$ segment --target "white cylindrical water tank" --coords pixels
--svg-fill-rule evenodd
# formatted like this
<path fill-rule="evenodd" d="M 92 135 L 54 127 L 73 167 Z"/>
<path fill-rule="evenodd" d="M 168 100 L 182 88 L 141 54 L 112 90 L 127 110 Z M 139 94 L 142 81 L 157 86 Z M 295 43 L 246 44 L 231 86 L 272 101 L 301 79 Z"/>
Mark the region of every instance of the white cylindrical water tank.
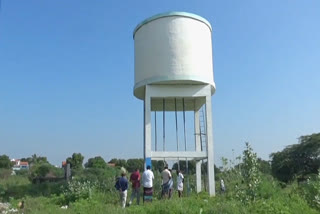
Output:
<path fill-rule="evenodd" d="M 212 29 L 210 24 L 206 19 L 194 14 L 182 12 L 170 12 L 153 16 L 138 24 L 133 33 L 134 40 L 135 68 L 135 76 L 134 95 L 140 99 L 144 99 L 144 89 L 146 84 L 210 84 L 212 89 L 212 95 L 215 89 L 213 74 L 212 39 Z"/>

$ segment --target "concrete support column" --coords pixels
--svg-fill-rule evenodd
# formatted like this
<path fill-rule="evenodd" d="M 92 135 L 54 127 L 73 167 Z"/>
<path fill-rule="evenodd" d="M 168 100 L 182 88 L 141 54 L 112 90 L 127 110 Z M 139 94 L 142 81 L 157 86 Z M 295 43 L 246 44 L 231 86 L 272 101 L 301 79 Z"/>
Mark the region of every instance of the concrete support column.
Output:
<path fill-rule="evenodd" d="M 146 166 L 146 160 L 147 158 L 151 158 L 151 99 L 148 86 L 147 84 L 145 90 L 144 109 L 144 150 L 145 168 Z"/>
<path fill-rule="evenodd" d="M 207 163 L 208 181 L 209 187 L 209 194 L 210 196 L 214 196 L 215 194 L 215 184 L 214 165 L 214 152 L 213 143 L 212 124 L 212 110 L 211 95 L 209 92 L 208 95 L 206 97 L 206 111 L 207 131 L 206 129 L 207 137 L 207 152 L 208 156 Z"/>
<path fill-rule="evenodd" d="M 194 120 L 195 138 L 195 147 L 197 152 L 200 152 L 201 150 L 200 129 L 200 122 L 199 111 L 200 109 L 194 111 Z M 197 193 L 201 192 L 202 188 L 201 179 L 201 162 L 203 161 L 197 161 L 196 164 L 196 187 Z"/>

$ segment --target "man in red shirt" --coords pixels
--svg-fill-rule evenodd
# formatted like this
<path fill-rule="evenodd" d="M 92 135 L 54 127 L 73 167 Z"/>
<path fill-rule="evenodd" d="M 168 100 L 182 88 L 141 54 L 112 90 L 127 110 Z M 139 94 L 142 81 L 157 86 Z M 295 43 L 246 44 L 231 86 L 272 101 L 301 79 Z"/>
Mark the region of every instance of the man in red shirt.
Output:
<path fill-rule="evenodd" d="M 140 175 L 138 167 L 135 171 L 135 172 L 132 173 L 130 177 L 130 180 L 132 184 L 132 191 L 131 198 L 129 202 L 129 205 L 131 205 L 134 198 L 137 197 L 137 203 L 139 206 L 140 194 Z"/>

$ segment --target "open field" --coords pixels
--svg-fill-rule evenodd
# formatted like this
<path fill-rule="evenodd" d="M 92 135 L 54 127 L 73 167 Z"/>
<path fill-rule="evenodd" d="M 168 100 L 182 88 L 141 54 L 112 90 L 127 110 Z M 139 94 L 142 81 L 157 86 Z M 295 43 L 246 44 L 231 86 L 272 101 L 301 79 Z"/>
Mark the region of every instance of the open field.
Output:
<path fill-rule="evenodd" d="M 114 187 L 115 179 L 120 173 L 120 167 L 88 168 L 78 168 L 73 171 L 73 178 L 70 182 L 63 181 L 32 183 L 30 177 L 34 173 L 32 169 L 28 172 L 21 172 L 11 176 L 11 169 L 0 169 L 0 196 L 1 202 L 6 202 L 6 208 L 0 206 L 1 213 L 33 213 L 37 214 L 44 213 L 167 213 L 228 213 L 232 214 L 243 213 L 294 213 L 320 213 L 320 174 L 303 171 L 299 174 L 296 174 L 286 182 L 278 180 L 289 173 L 281 174 L 275 174 L 275 158 L 271 164 L 258 158 L 248 143 L 238 164 L 229 164 L 229 160 L 224 160 L 225 165 L 216 170 L 216 197 L 209 197 L 207 192 L 195 193 L 195 175 L 185 175 L 190 182 L 189 195 L 185 184 L 184 197 L 179 199 L 175 190 L 172 200 L 160 198 L 161 185 L 161 176 L 159 171 L 155 169 L 154 192 L 154 199 L 152 203 L 136 205 L 135 200 L 132 205 L 124 209 L 120 208 L 119 194 Z M 223 178 L 227 187 L 225 192 L 220 192 L 219 181 Z M 273 158 L 289 151 L 285 150 L 274 155 Z M 130 199 L 131 189 L 129 187 L 127 203 Z M 308 142 L 294 145 L 312 145 Z M 297 148 L 301 147 L 288 147 L 288 149 Z M 312 137 L 318 137 L 318 133 Z M 204 188 L 207 182 L 203 182 Z M 23 200 L 24 205 L 20 206 Z"/>

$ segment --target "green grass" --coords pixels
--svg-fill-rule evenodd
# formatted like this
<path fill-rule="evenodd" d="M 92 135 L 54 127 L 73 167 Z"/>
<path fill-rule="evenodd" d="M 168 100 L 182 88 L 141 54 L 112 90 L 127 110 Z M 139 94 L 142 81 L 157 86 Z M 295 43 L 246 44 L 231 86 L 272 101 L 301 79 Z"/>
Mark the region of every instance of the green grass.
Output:
<path fill-rule="evenodd" d="M 269 175 L 263 175 L 257 192 L 257 196 L 256 200 L 243 202 L 237 196 L 237 191 L 234 185 L 241 185 L 241 180 L 237 174 L 223 174 L 227 188 L 227 192 L 222 195 L 219 191 L 218 181 L 216 186 L 217 192 L 216 197 L 209 197 L 207 192 L 203 192 L 199 194 L 191 192 L 189 196 L 185 193 L 183 198 L 178 198 L 176 190 L 171 200 L 164 200 L 160 199 L 160 176 L 156 173 L 154 201 L 151 203 L 142 204 L 142 197 L 140 197 L 141 204 L 137 206 L 135 200 L 131 206 L 124 209 L 121 208 L 118 193 L 115 189 L 113 179 L 115 172 L 98 172 L 102 175 L 97 179 L 90 174 L 91 180 L 104 182 L 104 185 L 94 183 L 90 188 L 90 194 L 83 194 L 87 189 L 84 184 L 66 194 L 66 183 L 53 183 L 33 184 L 24 176 L 9 176 L 0 179 L 0 201 L 9 201 L 14 208 L 18 208 L 18 202 L 24 200 L 25 206 L 21 213 L 32 214 L 58 214 L 62 213 L 71 214 L 91 213 L 89 214 L 120 213 L 146 214 L 153 213 L 166 213 L 170 214 L 183 213 L 203 213 L 244 214 L 248 213 L 269 214 L 315 214 L 320 212 L 307 203 L 303 190 L 307 188 L 296 183 L 290 184 L 283 188 Z M 80 194 L 72 200 L 68 199 L 69 194 Z M 191 188 L 194 188 L 194 176 L 190 176 Z M 79 181 L 87 180 L 85 175 L 82 175 Z M 129 188 L 127 202 L 130 200 L 131 191 Z M 68 209 L 61 209 L 61 206 L 68 204 Z M 104 173 L 109 173 L 107 177 Z"/>
<path fill-rule="evenodd" d="M 203 213 L 222 213 L 226 214 L 255 213 L 285 214 L 289 213 L 298 214 L 315 214 L 320 212 L 313 209 L 300 197 L 296 194 L 287 195 L 286 193 L 276 194 L 267 199 L 260 199 L 254 202 L 248 204 L 244 204 L 237 200 L 226 195 L 218 195 L 214 197 L 209 197 L 206 193 L 194 194 L 188 197 L 178 198 L 176 194 L 174 196 L 171 200 L 162 200 L 156 199 L 151 203 L 136 205 L 134 202 L 131 206 L 124 209 L 120 208 L 120 204 L 117 194 L 108 194 L 97 192 L 89 199 L 81 199 L 75 202 L 70 203 L 68 209 L 60 209 L 61 205 L 56 204 L 55 197 L 24 197 L 25 203 L 24 213 L 32 213 L 36 214 L 51 213 L 66 213 L 73 214 L 88 213 L 92 214 L 113 213 L 131 213 L 135 214 L 160 213 L 176 214 L 183 213 Z M 11 201 L 12 204 L 17 204 L 18 200 Z M 128 195 L 129 200 L 130 195 Z"/>

